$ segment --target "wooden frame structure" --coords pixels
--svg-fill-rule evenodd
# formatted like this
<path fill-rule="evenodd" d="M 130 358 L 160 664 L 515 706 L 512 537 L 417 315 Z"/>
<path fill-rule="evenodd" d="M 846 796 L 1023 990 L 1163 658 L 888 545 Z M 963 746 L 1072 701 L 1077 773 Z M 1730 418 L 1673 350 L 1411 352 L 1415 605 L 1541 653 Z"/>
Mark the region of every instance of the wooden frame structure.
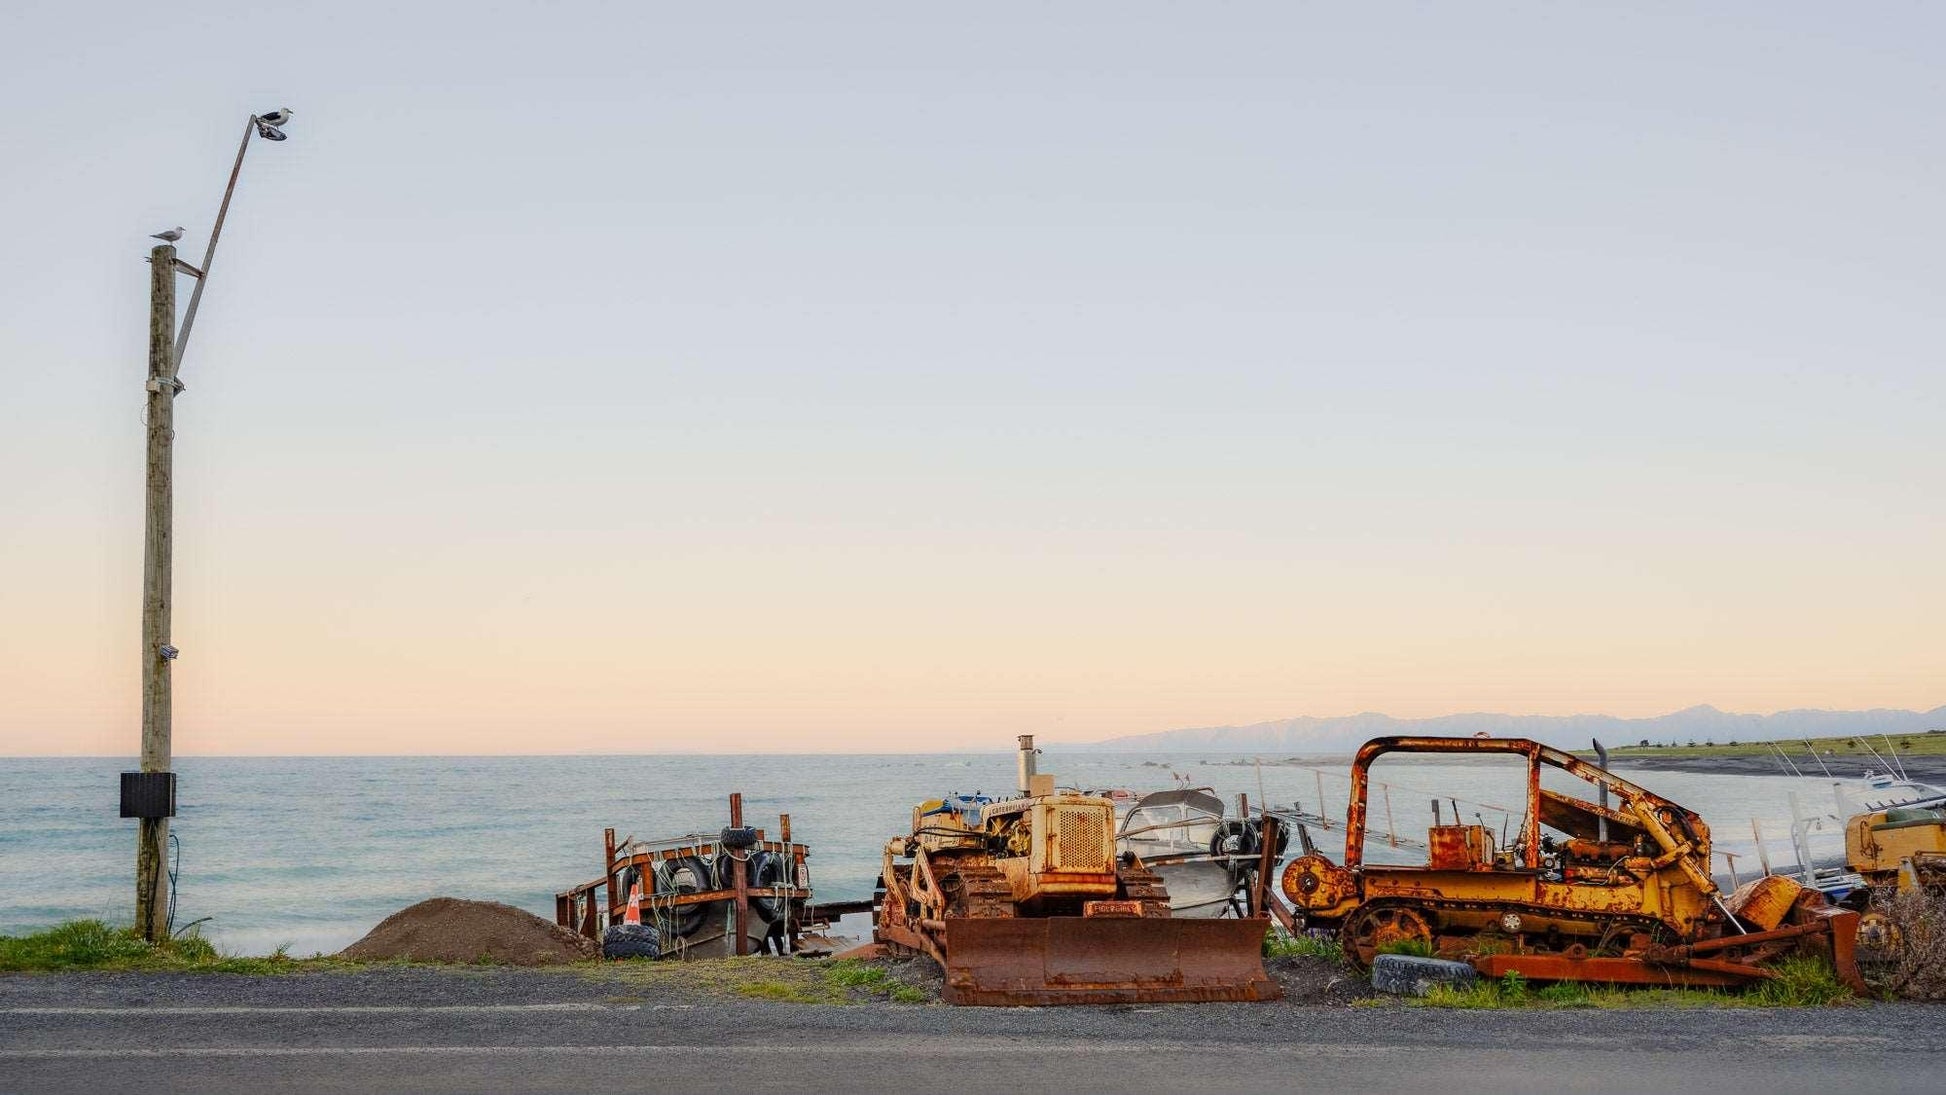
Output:
<path fill-rule="evenodd" d="M 556 893 L 556 923 L 587 937 L 599 939 L 607 925 L 621 920 L 629 897 L 620 880 L 633 868 L 640 874 L 645 907 L 659 910 L 728 903 L 733 911 L 727 954 L 749 955 L 753 898 L 773 897 L 784 901 L 783 933 L 789 953 L 797 950 L 812 893 L 807 865 L 808 847 L 792 840 L 790 814 L 779 815 L 778 839 L 771 840 L 764 829 L 755 830 L 756 842 L 745 848 L 729 848 L 719 839 L 711 840 L 697 835 L 642 843 L 631 838 L 617 844 L 615 828 L 604 829 L 603 876 Z M 689 858 L 713 865 L 724 852 L 740 865 L 761 852 L 776 856 L 787 864 L 786 885 L 759 888 L 751 885 L 747 870 L 731 869 L 728 886 L 716 879 L 714 888 L 694 891 L 658 890 L 665 877 L 655 866 Z M 744 828 L 742 793 L 729 795 L 730 829 Z"/>

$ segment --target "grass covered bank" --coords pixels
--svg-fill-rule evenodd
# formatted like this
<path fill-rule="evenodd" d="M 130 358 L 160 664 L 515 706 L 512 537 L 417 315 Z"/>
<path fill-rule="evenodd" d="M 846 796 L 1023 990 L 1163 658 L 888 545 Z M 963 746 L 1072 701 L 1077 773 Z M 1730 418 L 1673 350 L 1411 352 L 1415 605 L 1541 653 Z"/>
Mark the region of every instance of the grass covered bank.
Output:
<path fill-rule="evenodd" d="M 922 983 L 914 984 L 880 964 L 847 960 L 771 959 L 754 957 L 675 962 L 589 960 L 537 970 L 541 974 L 573 973 L 613 986 L 619 998 L 652 998 L 675 994 L 702 998 L 727 997 L 808 1004 L 927 1003 L 938 997 Z M 160 945 L 150 945 L 135 930 L 83 919 L 20 935 L 0 937 L 0 974 L 38 974 L 86 972 L 196 973 L 262 975 L 366 971 L 409 966 L 460 971 L 499 967 L 489 963 L 457 964 L 412 963 L 396 960 L 364 961 L 333 956 L 294 958 L 280 951 L 267 956 L 225 955 L 201 935 L 187 934 Z"/>
<path fill-rule="evenodd" d="M 182 971 L 259 974 L 343 964 L 331 958 L 293 959 L 281 951 L 265 957 L 226 956 L 200 934 L 188 933 L 161 944 L 151 945 L 132 928 L 116 927 L 97 920 L 77 920 L 19 936 L 0 936 L 0 972 L 52 972 L 93 970 Z"/>

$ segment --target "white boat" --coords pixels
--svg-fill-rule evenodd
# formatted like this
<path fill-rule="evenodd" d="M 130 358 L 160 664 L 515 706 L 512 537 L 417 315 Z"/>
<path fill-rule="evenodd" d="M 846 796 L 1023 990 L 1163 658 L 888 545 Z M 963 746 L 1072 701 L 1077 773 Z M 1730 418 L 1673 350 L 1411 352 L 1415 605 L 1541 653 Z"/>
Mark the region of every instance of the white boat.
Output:
<path fill-rule="evenodd" d="M 1843 816 L 1901 808 L 1932 808 L 1946 806 L 1946 788 L 1911 780 L 1895 774 L 1868 771 L 1861 780 L 1835 783 L 1834 787 Z"/>
<path fill-rule="evenodd" d="M 1250 872 L 1241 855 L 1233 855 L 1234 834 L 1242 829 L 1242 824 L 1225 822 L 1223 802 L 1209 788 L 1185 788 L 1150 793 L 1135 799 L 1122 817 L 1118 834 L 1119 850 L 1134 854 L 1163 880 L 1169 894 L 1172 916 L 1184 918 L 1217 918 L 1241 913 L 1239 891 Z"/>

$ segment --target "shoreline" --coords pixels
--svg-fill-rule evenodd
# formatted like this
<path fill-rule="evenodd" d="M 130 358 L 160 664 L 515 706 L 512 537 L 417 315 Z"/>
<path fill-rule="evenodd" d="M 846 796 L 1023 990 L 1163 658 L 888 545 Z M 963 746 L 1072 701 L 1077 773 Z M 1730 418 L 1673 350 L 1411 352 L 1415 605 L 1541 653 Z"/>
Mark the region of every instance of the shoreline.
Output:
<path fill-rule="evenodd" d="M 1849 757 L 1828 759 L 1831 768 L 1829 776 L 1808 757 L 1791 757 L 1799 769 L 1796 773 L 1786 770 L 1781 761 L 1773 756 L 1686 756 L 1666 757 L 1627 755 L 1610 757 L 1609 769 L 1619 772 L 1632 770 L 1689 772 L 1708 774 L 1800 777 L 1826 782 L 1862 779 L 1868 769 Z M 1901 756 L 1898 761 L 1910 778 L 1918 781 L 1946 783 L 1946 756 Z M 1591 761 L 1592 756 L 1578 754 Z"/>

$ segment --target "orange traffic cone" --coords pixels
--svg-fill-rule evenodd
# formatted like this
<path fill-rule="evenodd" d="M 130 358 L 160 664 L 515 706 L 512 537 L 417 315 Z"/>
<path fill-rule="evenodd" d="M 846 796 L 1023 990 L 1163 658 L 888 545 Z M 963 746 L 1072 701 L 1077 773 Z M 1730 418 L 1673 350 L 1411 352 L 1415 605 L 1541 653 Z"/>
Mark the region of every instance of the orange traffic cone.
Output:
<path fill-rule="evenodd" d="M 631 889 L 624 917 L 624 924 L 639 926 L 642 922 L 640 914 L 641 886 L 636 883 Z"/>

